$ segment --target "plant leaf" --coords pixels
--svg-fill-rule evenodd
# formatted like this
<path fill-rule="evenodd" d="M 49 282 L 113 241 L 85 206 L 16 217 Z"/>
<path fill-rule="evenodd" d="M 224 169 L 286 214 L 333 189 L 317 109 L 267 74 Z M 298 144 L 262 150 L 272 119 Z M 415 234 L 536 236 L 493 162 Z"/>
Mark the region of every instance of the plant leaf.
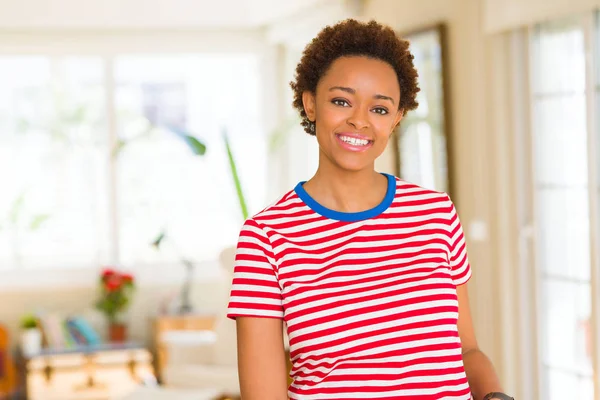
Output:
<path fill-rule="evenodd" d="M 128 142 L 122 139 L 119 139 L 115 145 L 112 154 L 113 158 L 117 157 L 121 151 L 127 144 Z"/>
<path fill-rule="evenodd" d="M 124 148 L 129 145 L 133 142 L 148 138 L 154 131 L 155 127 L 146 120 L 146 125 L 140 132 L 140 133 L 135 136 L 131 137 L 127 139 L 119 138 L 116 143 L 113 149 L 112 154 L 113 158 L 117 157 Z"/>
<path fill-rule="evenodd" d="M 159 249 L 161 244 L 164 239 L 166 235 L 165 231 L 161 231 L 157 237 L 152 241 L 151 245 L 157 249 Z"/>
<path fill-rule="evenodd" d="M 190 148 L 195 155 L 197 155 L 201 156 L 205 154 L 206 150 L 206 146 L 202 143 L 196 138 L 192 136 L 188 135 L 182 135 L 182 137 L 186 143 Z"/>
<path fill-rule="evenodd" d="M 46 214 L 39 214 L 41 215 L 36 215 L 32 220 L 30 224 L 30 230 L 34 231 L 38 229 L 44 222 L 50 218 L 50 215 Z"/>
<path fill-rule="evenodd" d="M 242 215 L 245 221 L 248 217 L 248 213 L 246 203 L 241 184 L 237 171 L 235 160 L 229 142 L 226 131 L 223 131 L 223 137 L 225 144 L 226 149 L 231 171 L 235 186 Z"/>
<path fill-rule="evenodd" d="M 9 219 L 12 224 L 16 224 L 19 219 L 19 215 L 21 212 L 24 204 L 25 198 L 25 191 L 23 191 L 15 200 L 12 205 L 11 210 L 9 214 Z"/>
<path fill-rule="evenodd" d="M 180 129 L 176 127 L 170 126 L 163 126 L 163 128 L 169 131 L 174 133 L 181 138 L 182 138 L 195 155 L 201 156 L 205 154 L 206 150 L 205 144 L 198 140 L 198 139 L 187 132 Z"/>

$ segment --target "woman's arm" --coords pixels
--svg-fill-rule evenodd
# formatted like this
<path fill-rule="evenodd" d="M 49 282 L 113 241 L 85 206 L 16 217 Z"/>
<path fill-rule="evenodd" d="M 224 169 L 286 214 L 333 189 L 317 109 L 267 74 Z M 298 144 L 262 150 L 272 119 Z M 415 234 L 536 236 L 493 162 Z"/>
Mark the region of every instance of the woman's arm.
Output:
<path fill-rule="evenodd" d="M 282 320 L 274 318 L 244 317 L 236 317 L 237 330 L 238 366 L 241 394 L 243 400 L 287 400 L 287 371 L 283 339 L 283 324 Z"/>
<path fill-rule="evenodd" d="M 459 307 L 458 330 L 462 345 L 462 349 L 464 364 L 467 376 L 472 393 L 475 400 L 481 400 L 487 394 L 491 392 L 502 392 L 499 380 L 491 362 L 483 352 L 479 349 L 473 327 L 469 304 L 467 284 L 464 284 L 457 287 Z"/>

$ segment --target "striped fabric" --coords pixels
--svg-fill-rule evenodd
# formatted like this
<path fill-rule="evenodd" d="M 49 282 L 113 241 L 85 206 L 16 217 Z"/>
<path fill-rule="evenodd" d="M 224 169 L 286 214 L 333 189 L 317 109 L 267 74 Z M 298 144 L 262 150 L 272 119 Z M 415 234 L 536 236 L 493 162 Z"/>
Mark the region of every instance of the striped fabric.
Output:
<path fill-rule="evenodd" d="M 457 327 L 458 309 L 456 286 L 466 283 L 471 275 L 462 228 L 453 204 L 447 195 L 422 188 L 387 175 L 389 184 L 386 197 L 378 207 L 359 213 L 341 213 L 326 208 L 315 202 L 300 184 L 278 201 L 245 222 L 240 234 L 228 313 L 228 317 L 255 316 L 285 319 L 289 338 L 293 381 L 288 390 L 290 399 L 440 399 L 469 400 L 471 396 L 463 364 Z"/>

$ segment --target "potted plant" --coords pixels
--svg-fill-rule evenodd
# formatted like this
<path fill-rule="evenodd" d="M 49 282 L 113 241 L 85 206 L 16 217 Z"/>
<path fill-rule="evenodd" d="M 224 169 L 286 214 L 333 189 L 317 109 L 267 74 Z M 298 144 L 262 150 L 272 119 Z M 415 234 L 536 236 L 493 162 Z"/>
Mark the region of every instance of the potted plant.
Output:
<path fill-rule="evenodd" d="M 123 273 L 111 268 L 105 268 L 102 272 L 99 281 L 99 298 L 96 304 L 96 308 L 105 314 L 108 320 L 108 337 L 110 342 L 124 342 L 127 337 L 127 327 L 124 320 L 124 313 L 130 305 L 132 295 L 135 289 L 135 283 L 132 274 Z"/>
<path fill-rule="evenodd" d="M 38 320 L 34 315 L 28 314 L 23 316 L 21 320 L 21 349 L 24 355 L 32 355 L 40 352 L 42 345 L 42 336 L 40 328 L 38 326 Z"/>

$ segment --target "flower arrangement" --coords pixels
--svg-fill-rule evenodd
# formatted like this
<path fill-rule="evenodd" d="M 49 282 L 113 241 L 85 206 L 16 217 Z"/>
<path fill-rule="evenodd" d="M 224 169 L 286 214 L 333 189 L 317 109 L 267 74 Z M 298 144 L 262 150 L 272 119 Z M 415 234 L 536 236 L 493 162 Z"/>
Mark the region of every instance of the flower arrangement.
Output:
<path fill-rule="evenodd" d="M 130 304 L 131 298 L 135 288 L 135 284 L 134 277 L 130 274 L 120 272 L 112 268 L 105 268 L 101 273 L 99 281 L 100 285 L 100 295 L 95 307 L 106 315 L 110 324 L 116 324 L 122 312 L 126 310 Z"/>

